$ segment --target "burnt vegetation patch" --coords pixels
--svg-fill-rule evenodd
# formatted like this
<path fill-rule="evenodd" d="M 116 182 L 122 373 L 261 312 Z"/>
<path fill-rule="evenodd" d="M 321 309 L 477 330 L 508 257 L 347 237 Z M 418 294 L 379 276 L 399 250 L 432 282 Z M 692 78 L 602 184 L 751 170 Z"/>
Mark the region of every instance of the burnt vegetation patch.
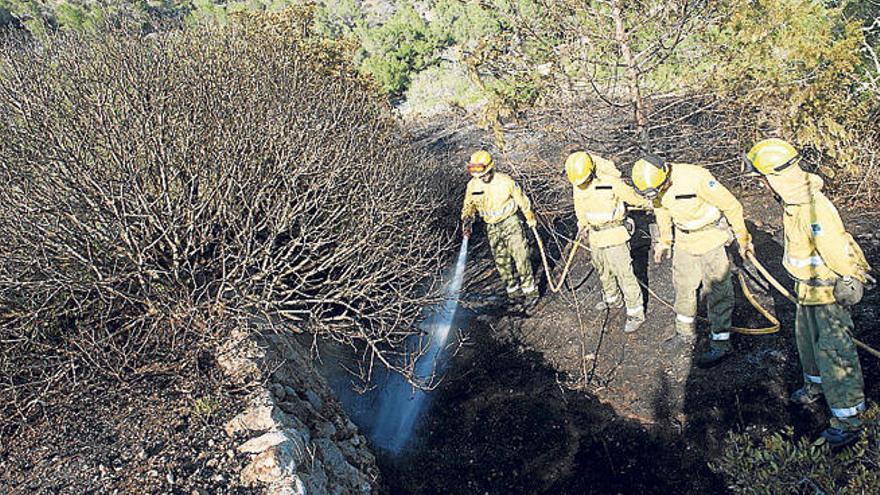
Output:
<path fill-rule="evenodd" d="M 248 327 L 256 319 L 274 321 L 281 315 L 301 329 L 355 347 L 367 363 L 387 363 L 408 375 L 410 360 L 400 359 L 402 341 L 415 330 L 420 308 L 436 300 L 433 284 L 447 256 L 445 171 L 425 154 L 413 148 L 373 86 L 350 69 L 347 47 L 311 36 L 309 12 L 294 10 L 276 14 L 243 14 L 222 27 L 155 27 L 149 19 L 115 16 L 96 29 L 53 33 L 42 39 L 15 35 L 4 37 L 0 65 L 0 247 L 0 434 L 10 439 L 67 411 L 79 415 L 90 398 L 117 397 L 120 391 L 161 378 L 169 383 L 208 384 L 205 355 L 235 327 Z"/>

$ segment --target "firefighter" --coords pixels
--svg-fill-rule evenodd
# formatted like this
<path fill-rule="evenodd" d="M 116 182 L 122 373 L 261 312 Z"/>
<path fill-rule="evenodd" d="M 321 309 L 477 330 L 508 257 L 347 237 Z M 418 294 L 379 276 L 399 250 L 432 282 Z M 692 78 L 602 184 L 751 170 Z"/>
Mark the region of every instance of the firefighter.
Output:
<path fill-rule="evenodd" d="M 488 152 L 480 150 L 472 154 L 466 170 L 471 174 L 472 178 L 467 184 L 461 216 L 463 228 L 463 235 L 466 239 L 471 235 L 474 216 L 477 211 L 485 223 L 490 246 L 498 272 L 505 284 L 508 301 L 514 304 L 524 303 L 524 308 L 529 309 L 537 303 L 539 296 L 531 265 L 529 248 L 520 219 L 516 214 L 517 209 L 521 210 L 528 226 L 532 228 L 536 227 L 536 219 L 529 200 L 519 187 L 509 175 L 495 171 L 494 160 Z"/>
<path fill-rule="evenodd" d="M 634 332 L 644 323 L 645 318 L 641 288 L 633 271 L 629 245 L 630 232 L 626 225 L 626 204 L 649 208 L 650 202 L 637 195 L 634 190 L 617 176 L 603 173 L 597 167 L 598 158 L 586 152 L 578 151 L 569 155 L 565 164 L 566 175 L 573 187 L 573 199 L 578 225 L 578 240 L 588 239 L 593 264 L 599 275 L 602 287 L 603 298 L 596 306 L 597 310 L 626 307 L 627 318 L 624 328 L 625 334 Z"/>
<path fill-rule="evenodd" d="M 672 249 L 673 280 L 675 291 L 676 333 L 686 344 L 692 344 L 695 338 L 695 319 L 697 311 L 697 291 L 701 286 L 706 298 L 711 331 L 709 349 L 697 357 L 697 365 L 704 367 L 715 365 L 731 353 L 730 331 L 734 300 L 730 263 L 725 247 L 731 243 L 731 228 L 738 243 L 741 256 L 753 250 L 751 239 L 744 222 L 742 205 L 710 172 L 698 166 L 681 163 L 668 163 L 656 156 L 648 155 L 637 161 L 632 169 L 632 178 L 637 191 L 652 201 L 659 230 L 659 238 L 654 246 L 654 260 L 659 264 Z"/>
<path fill-rule="evenodd" d="M 870 268 L 861 249 L 844 227 L 837 210 L 821 191 L 823 184 L 822 179 L 799 168 L 800 157 L 794 147 L 781 139 L 767 139 L 756 144 L 745 156 L 744 169 L 751 175 L 760 176 L 777 197 L 783 207 L 784 245 L 783 266 L 796 283 L 797 305 L 795 328 L 795 336 L 804 378 L 803 386 L 791 394 L 791 401 L 800 404 L 810 404 L 824 396 L 831 412 L 830 426 L 820 434 L 832 446 L 843 446 L 855 440 L 862 425 L 859 415 L 865 408 L 863 377 L 856 349 L 851 335 L 853 324 L 848 308 L 860 300 Z"/>

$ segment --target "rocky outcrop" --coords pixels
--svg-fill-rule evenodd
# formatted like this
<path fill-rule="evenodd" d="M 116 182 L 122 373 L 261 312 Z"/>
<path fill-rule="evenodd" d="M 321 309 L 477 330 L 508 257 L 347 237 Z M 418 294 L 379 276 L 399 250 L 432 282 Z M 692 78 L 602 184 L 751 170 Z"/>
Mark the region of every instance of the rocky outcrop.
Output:
<path fill-rule="evenodd" d="M 226 433 L 237 440 L 239 453 L 250 456 L 250 461 L 240 474 L 242 482 L 247 485 L 264 487 L 267 495 L 367 494 L 373 492 L 378 483 L 378 469 L 364 437 L 347 417 L 324 379 L 316 372 L 292 333 L 276 333 L 267 331 L 254 333 L 239 332 L 218 351 L 218 361 L 232 381 L 253 391 L 248 399 L 248 407 L 225 424 Z"/>

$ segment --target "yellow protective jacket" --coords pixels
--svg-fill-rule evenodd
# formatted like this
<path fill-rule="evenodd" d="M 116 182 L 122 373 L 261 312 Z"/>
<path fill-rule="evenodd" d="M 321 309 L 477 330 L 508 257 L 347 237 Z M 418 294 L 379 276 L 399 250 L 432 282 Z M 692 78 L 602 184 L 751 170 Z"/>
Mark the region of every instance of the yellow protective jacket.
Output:
<path fill-rule="evenodd" d="M 477 178 L 472 178 L 467 184 L 461 216 L 462 220 L 473 217 L 476 211 L 487 224 L 494 224 L 502 221 L 515 214 L 517 207 L 521 210 L 527 221 L 532 221 L 534 217 L 529 200 L 512 178 L 507 174 L 495 172 L 493 178 L 488 184 Z"/>
<path fill-rule="evenodd" d="M 833 294 L 833 281 L 842 276 L 849 276 L 865 282 L 864 275 L 870 268 L 861 249 L 850 234 L 846 232 L 837 210 L 821 191 L 812 191 L 811 200 L 806 203 L 785 205 L 783 222 L 785 239 L 783 265 L 790 275 L 797 280 L 797 296 L 800 303 L 806 305 L 821 305 L 835 302 Z"/>
<path fill-rule="evenodd" d="M 674 240 L 676 249 L 681 249 L 693 255 L 701 255 L 726 244 L 729 240 L 729 231 L 720 221 L 723 213 L 738 241 L 747 243 L 750 238 L 744 222 L 742 205 L 710 172 L 699 166 L 674 162 L 671 166 L 670 177 L 670 185 L 660 198 L 655 200 L 655 214 L 660 234 L 660 242 L 669 245 L 673 242 L 673 224 L 675 228 Z"/>
<path fill-rule="evenodd" d="M 645 207 L 650 206 L 650 202 L 637 195 L 632 187 L 613 175 L 605 175 L 599 174 L 589 182 L 580 186 L 573 186 L 573 197 L 576 216 L 579 229 L 587 229 L 589 233 L 589 243 L 592 248 L 602 248 L 622 244 L 630 240 L 630 234 L 623 224 L 626 214 L 626 204 Z"/>

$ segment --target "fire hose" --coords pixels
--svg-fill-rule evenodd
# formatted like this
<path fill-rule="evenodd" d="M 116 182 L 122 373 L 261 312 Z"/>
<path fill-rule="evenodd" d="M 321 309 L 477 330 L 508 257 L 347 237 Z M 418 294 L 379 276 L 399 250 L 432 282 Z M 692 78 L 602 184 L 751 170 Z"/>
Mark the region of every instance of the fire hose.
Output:
<path fill-rule="evenodd" d="M 770 322 L 770 326 L 758 328 L 732 327 L 731 331 L 739 334 L 751 336 L 773 334 L 780 330 L 780 321 L 756 300 L 743 275 L 742 270 L 737 270 L 737 277 L 743 294 L 752 307 L 756 309 L 766 320 Z M 576 239 L 572 241 L 563 271 L 558 281 L 554 284 L 542 239 L 535 226 L 531 228 L 536 239 L 547 279 L 548 287 L 552 292 L 560 292 L 579 246 L 590 252 L 589 247 L 585 246 Z M 797 300 L 757 259 L 753 253 L 747 253 L 746 258 L 771 285 L 783 296 L 795 305 L 799 304 Z M 674 309 L 674 305 L 662 297 L 640 280 L 639 284 L 654 298 L 667 307 Z M 880 352 L 861 341 L 853 337 L 853 341 L 856 345 L 875 357 L 880 359 Z M 702 321 L 708 321 L 702 317 L 697 317 Z"/>
<path fill-rule="evenodd" d="M 765 279 L 784 297 L 794 304 L 799 305 L 797 300 L 757 259 L 753 253 L 748 253 L 747 258 Z M 852 336 L 853 343 L 875 357 L 880 359 L 880 352 Z"/>
<path fill-rule="evenodd" d="M 748 286 L 741 272 L 736 273 L 744 295 L 751 305 L 765 318 L 770 322 L 770 326 L 759 328 L 731 327 L 731 331 L 746 335 L 762 335 L 771 334 L 779 331 L 780 327 L 779 321 L 757 301 Z M 537 242 L 548 283 L 548 288 L 553 292 L 559 292 L 571 266 L 578 247 L 582 247 L 588 251 L 591 250 L 576 239 L 571 242 L 571 248 L 562 273 L 558 282 L 554 284 L 551 271 L 547 259 L 542 239 L 536 228 L 532 226 L 532 230 Z M 650 295 L 666 306 L 674 309 L 673 305 L 660 296 L 640 280 L 639 284 L 647 290 Z M 705 322 L 705 318 L 699 317 L 698 318 Z"/>
<path fill-rule="evenodd" d="M 551 270 L 549 266 L 542 239 L 538 232 L 536 227 L 531 227 L 534 235 L 537 242 L 547 280 L 548 289 L 552 292 L 557 293 L 560 291 L 568 273 L 579 247 L 582 247 L 588 251 L 590 250 L 588 246 L 584 246 L 576 239 L 571 241 L 569 253 L 562 273 L 557 284 L 554 284 Z"/>

